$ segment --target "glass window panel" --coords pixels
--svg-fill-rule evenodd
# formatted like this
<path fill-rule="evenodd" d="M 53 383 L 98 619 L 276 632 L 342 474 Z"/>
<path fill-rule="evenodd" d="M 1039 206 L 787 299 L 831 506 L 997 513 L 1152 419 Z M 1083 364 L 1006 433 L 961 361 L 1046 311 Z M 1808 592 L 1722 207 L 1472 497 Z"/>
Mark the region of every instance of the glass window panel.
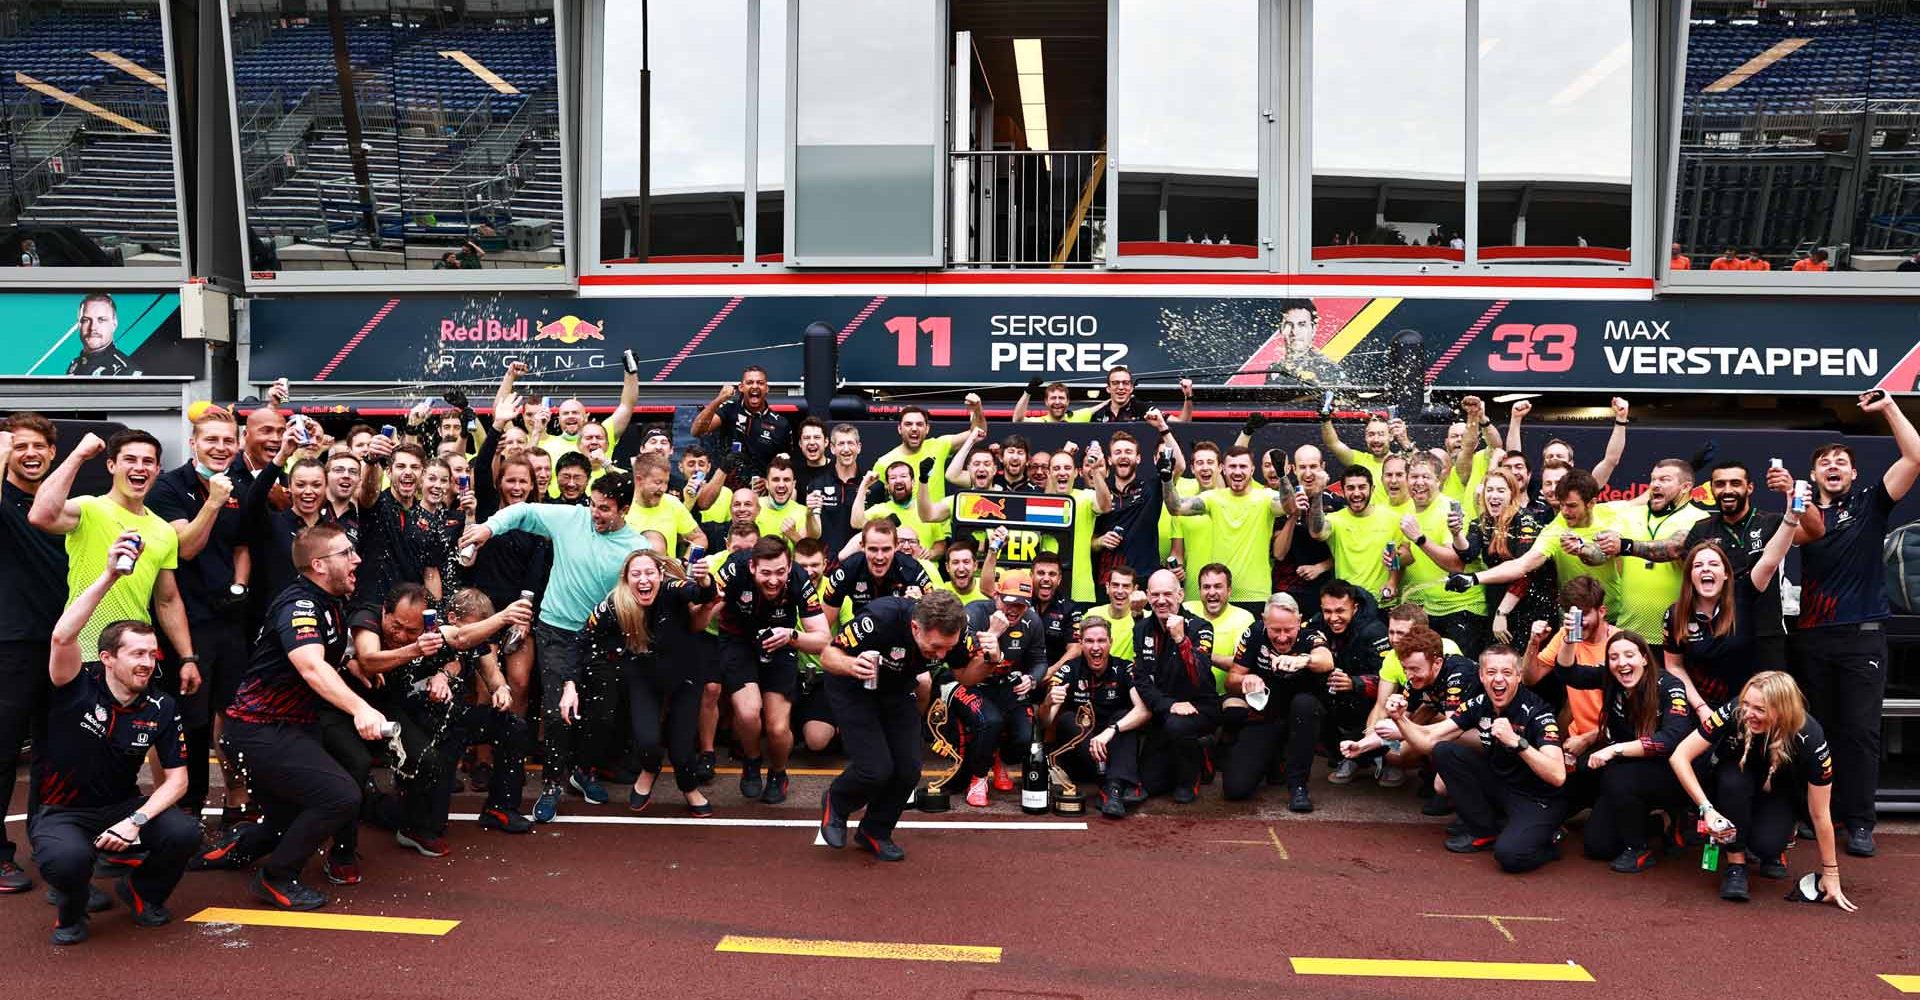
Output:
<path fill-rule="evenodd" d="M 1902 265 L 1920 245 L 1920 144 L 1915 143 L 1915 114 L 1920 111 L 1920 21 L 1879 4 L 1832 9 L 1787 7 L 1756 10 L 1752 5 L 1695 0 L 1688 35 L 1674 224 L 1674 268 L 1742 271 L 1831 270 L 1886 271 Z"/>
<path fill-rule="evenodd" d="M 1478 187 L 1480 259 L 1484 261 L 1625 265 L 1630 262 L 1633 56 L 1631 9 L 1627 0 L 1481 0 L 1479 51 Z"/>
<path fill-rule="evenodd" d="M 264 0 L 236 6 L 230 27 L 252 269 L 257 271 L 548 268 L 563 263 L 564 232 L 555 25 L 551 0 L 536 0 L 488 11 L 372 0 L 344 6 L 337 14 L 300 0 Z M 352 85 L 343 88 L 337 51 L 343 45 Z"/>
<path fill-rule="evenodd" d="M 1257 258 L 1259 245 L 1258 150 L 1263 119 L 1259 67 L 1259 4 L 1250 0 L 1121 0 L 1118 9 L 1118 133 L 1115 148 L 1121 183 L 1117 250 L 1120 255 L 1169 256 L 1222 262 Z"/>
<path fill-rule="evenodd" d="M 761 261 L 781 260 L 784 242 L 784 195 L 786 162 L 787 12 L 786 0 L 760 0 L 757 172 L 757 206 L 756 255 Z"/>
<path fill-rule="evenodd" d="M 1314 261 L 1460 261 L 1464 259 L 1466 6 L 1464 0 L 1319 0 L 1312 6 L 1311 77 L 1312 204 L 1310 226 Z"/>
<path fill-rule="evenodd" d="M 6 19 L 0 45 L 0 161 L 6 183 L 0 190 L 0 262 L 8 266 L 179 266 L 181 261 L 177 188 L 164 35 L 159 5 L 151 0 L 127 0 L 62 11 L 18 5 Z"/>
<path fill-rule="evenodd" d="M 646 7 L 645 34 L 640 3 L 608 3 L 602 57 L 601 169 L 602 261 L 612 262 L 695 263 L 739 262 L 744 251 L 747 6 L 746 0 L 654 0 Z M 638 195 L 642 165 L 641 122 L 650 114 L 646 231 L 637 226 L 642 203 Z M 641 105 L 642 49 L 650 79 L 648 107 Z"/>
<path fill-rule="evenodd" d="M 934 0 L 808 0 L 797 7 L 797 107 L 793 217 L 795 258 L 894 258 L 904 262 L 935 262 L 938 252 L 938 220 L 935 216 L 936 153 L 942 143 L 943 89 L 936 82 L 946 47 L 939 36 L 939 11 Z"/>

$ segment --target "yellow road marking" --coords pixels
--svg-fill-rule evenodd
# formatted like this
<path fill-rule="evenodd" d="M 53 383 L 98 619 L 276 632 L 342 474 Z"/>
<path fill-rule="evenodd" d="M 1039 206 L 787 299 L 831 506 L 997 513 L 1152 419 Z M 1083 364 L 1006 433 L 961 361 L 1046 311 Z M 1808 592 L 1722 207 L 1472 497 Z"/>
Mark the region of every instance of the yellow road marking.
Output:
<path fill-rule="evenodd" d="M 1340 361 L 1364 340 L 1403 300 L 1395 297 L 1382 297 L 1373 299 L 1364 307 L 1323 347 L 1322 352 L 1330 361 Z"/>
<path fill-rule="evenodd" d="M 1458 914 L 1422 913 L 1423 917 L 1436 918 L 1479 920 L 1486 920 L 1511 943 L 1516 941 L 1515 937 L 1505 925 L 1505 921 L 1560 922 L 1562 918 L 1531 916 L 1512 916 L 1481 914 Z"/>
<path fill-rule="evenodd" d="M 116 114 L 62 89 L 21 72 L 15 72 L 16 83 L 124 128 L 133 133 L 148 135 L 157 134 L 154 129 Z"/>
<path fill-rule="evenodd" d="M 316 912 L 294 912 L 260 909 L 210 907 L 187 918 L 189 922 L 240 924 L 244 925 L 435 936 L 445 936 L 461 922 L 452 920 L 388 917 Z"/>
<path fill-rule="evenodd" d="M 1269 837 L 1274 848 L 1279 855 L 1282 861 L 1290 860 L 1290 856 L 1278 838 L 1274 829 L 1270 826 L 1268 829 Z"/>
<path fill-rule="evenodd" d="M 1280 860 L 1285 861 L 1290 860 L 1290 856 L 1278 837 L 1273 827 L 1268 826 L 1268 839 L 1262 840 L 1210 840 L 1211 843 L 1247 846 L 1270 846 L 1279 854 Z"/>
<path fill-rule="evenodd" d="M 520 94 L 520 90 L 494 73 L 484 65 L 467 53 L 459 50 L 441 50 L 438 54 L 443 57 L 453 59 L 501 94 Z"/>
<path fill-rule="evenodd" d="M 1811 38 L 1785 38 L 1704 88 L 1703 93 L 1718 93 L 1727 91 L 1745 82 L 1750 78 L 1811 42 Z"/>
<path fill-rule="evenodd" d="M 88 52 L 92 56 L 129 74 L 156 88 L 163 90 L 167 89 L 167 83 L 163 77 L 115 52 L 97 50 Z"/>
<path fill-rule="evenodd" d="M 1294 957 L 1290 959 L 1294 974 L 1305 975 L 1555 982 L 1594 982 L 1593 976 L 1583 967 L 1573 963 L 1525 963 Z"/>
<path fill-rule="evenodd" d="M 978 946 L 774 938 L 727 935 L 715 947 L 716 952 L 847 958 L 999 964 L 1001 958 L 1001 948 Z"/>
<path fill-rule="evenodd" d="M 1883 974 L 1878 977 L 1902 993 L 1920 993 L 1920 975 L 1895 975 Z"/>

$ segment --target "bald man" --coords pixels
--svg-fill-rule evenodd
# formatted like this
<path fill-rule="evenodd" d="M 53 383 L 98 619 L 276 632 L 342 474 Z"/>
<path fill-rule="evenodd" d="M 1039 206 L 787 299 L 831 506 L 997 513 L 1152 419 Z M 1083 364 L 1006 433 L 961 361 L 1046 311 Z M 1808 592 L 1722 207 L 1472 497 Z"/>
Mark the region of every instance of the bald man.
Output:
<path fill-rule="evenodd" d="M 1215 639 L 1211 624 L 1183 608 L 1181 583 L 1170 570 L 1160 569 L 1148 578 L 1147 597 L 1151 615 L 1135 625 L 1134 685 L 1154 717 L 1146 732 L 1142 753 L 1142 781 L 1149 796 L 1171 792 L 1176 805 L 1195 802 L 1203 764 L 1204 744 L 1218 727 L 1221 709 L 1210 660 Z"/>

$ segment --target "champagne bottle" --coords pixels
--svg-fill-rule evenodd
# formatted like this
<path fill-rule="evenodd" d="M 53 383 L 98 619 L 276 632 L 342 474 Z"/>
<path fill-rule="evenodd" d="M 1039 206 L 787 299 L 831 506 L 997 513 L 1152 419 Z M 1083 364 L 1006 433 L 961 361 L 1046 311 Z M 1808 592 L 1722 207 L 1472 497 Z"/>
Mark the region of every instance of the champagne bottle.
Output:
<path fill-rule="evenodd" d="M 1024 813 L 1037 815 L 1047 813 L 1049 809 L 1050 778 L 1043 745 L 1037 732 L 1030 746 L 1024 771 L 1021 795 L 1021 808 Z"/>

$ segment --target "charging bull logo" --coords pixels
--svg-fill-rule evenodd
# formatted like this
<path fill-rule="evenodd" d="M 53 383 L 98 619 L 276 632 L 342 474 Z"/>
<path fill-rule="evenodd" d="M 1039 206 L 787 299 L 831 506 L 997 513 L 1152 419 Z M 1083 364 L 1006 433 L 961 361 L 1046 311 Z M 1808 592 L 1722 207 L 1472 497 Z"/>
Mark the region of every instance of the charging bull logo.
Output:
<path fill-rule="evenodd" d="M 972 518 L 984 520 L 1005 520 L 1007 516 L 1005 501 L 1001 499 L 982 496 L 975 496 L 970 498 L 972 502 L 966 515 Z"/>
<path fill-rule="evenodd" d="M 565 315 L 557 320 L 538 326 L 534 341 L 556 340 L 564 345 L 571 346 L 587 340 L 604 340 L 604 324 L 590 322 L 573 315 Z"/>

